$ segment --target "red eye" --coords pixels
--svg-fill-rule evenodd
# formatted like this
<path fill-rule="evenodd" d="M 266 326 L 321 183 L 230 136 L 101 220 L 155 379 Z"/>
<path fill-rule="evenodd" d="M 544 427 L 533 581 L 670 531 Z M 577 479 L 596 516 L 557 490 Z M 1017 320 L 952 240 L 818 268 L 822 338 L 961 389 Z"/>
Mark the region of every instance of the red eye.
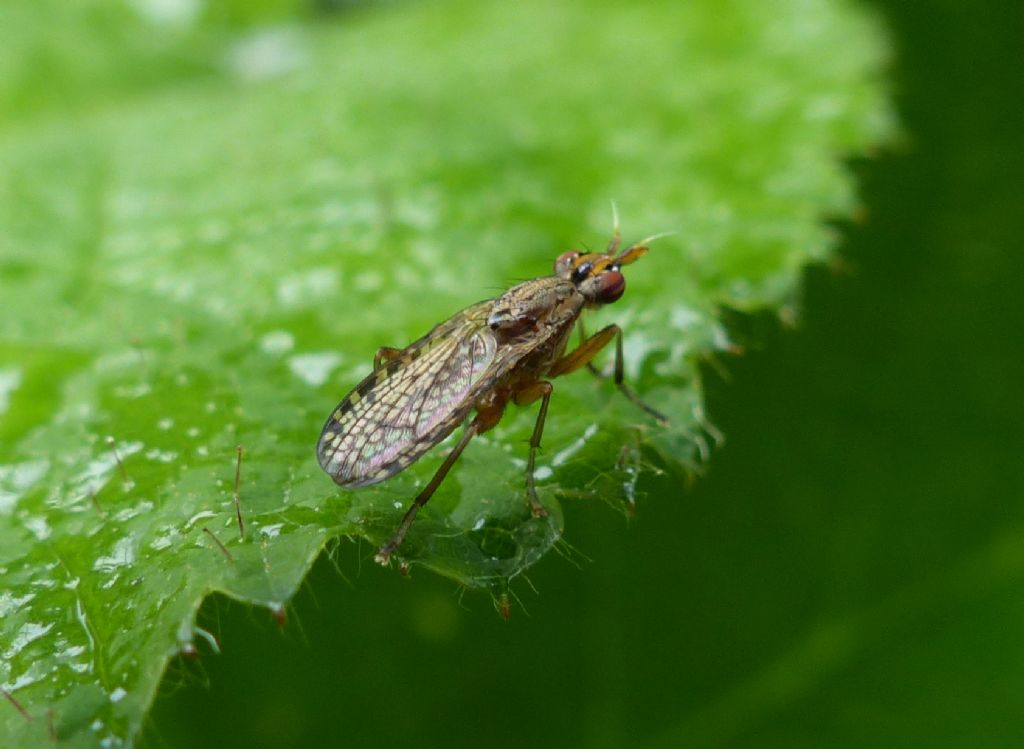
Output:
<path fill-rule="evenodd" d="M 580 253 L 577 251 L 568 251 L 561 254 L 556 260 L 554 267 L 555 274 L 560 276 L 567 277 L 574 261 L 578 258 Z"/>
<path fill-rule="evenodd" d="M 617 270 L 609 270 L 602 273 L 598 279 L 598 286 L 596 294 L 596 300 L 602 304 L 606 304 L 614 302 L 620 298 L 624 292 L 625 286 L 625 279 L 622 273 Z"/>

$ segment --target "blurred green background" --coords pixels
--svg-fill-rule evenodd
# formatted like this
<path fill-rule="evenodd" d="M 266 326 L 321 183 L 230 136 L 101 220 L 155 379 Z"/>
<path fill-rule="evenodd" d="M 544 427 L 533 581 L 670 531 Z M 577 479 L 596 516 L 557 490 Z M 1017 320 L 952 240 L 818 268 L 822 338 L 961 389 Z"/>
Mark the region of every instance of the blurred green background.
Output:
<path fill-rule="evenodd" d="M 338 567 L 321 559 L 280 632 L 265 613 L 214 599 L 201 612 L 225 644 L 222 656 L 173 665 L 146 732 L 146 746 L 299 746 L 344 745 L 646 747 L 1014 747 L 1024 745 L 1024 398 L 1024 358 L 1021 354 L 1024 211 L 1021 175 L 1024 89 L 1019 79 L 1020 3 L 873 3 L 890 27 L 896 51 L 892 74 L 906 142 L 857 167 L 868 214 L 859 225 L 843 226 L 842 264 L 808 270 L 801 323 L 791 331 L 759 318 L 744 321 L 763 346 L 724 363 L 728 378 L 708 370 L 709 413 L 728 439 L 693 490 L 654 480 L 633 524 L 602 508 L 568 507 L 573 543 L 592 558 L 579 568 L 553 557 L 530 574 L 536 589 L 508 624 L 498 618 L 485 598 L 461 595 L 449 582 L 422 572 L 409 582 L 364 563 L 370 549 L 338 548 Z"/>
<path fill-rule="evenodd" d="M 646 497 L 631 523 L 602 505 L 571 503 L 565 508 L 570 543 L 589 559 L 573 564 L 553 554 L 532 570 L 510 623 L 500 620 L 488 599 L 421 570 L 409 581 L 369 563 L 371 548 L 343 542 L 315 567 L 280 628 L 269 614 L 215 596 L 202 607 L 199 624 L 217 635 L 222 653 L 173 660 L 141 740 L 145 747 L 447 746 L 688 747 L 1017 747 L 1024 743 L 1024 481 L 1020 349 L 1022 260 L 1016 241 L 1024 230 L 1021 173 L 1024 87 L 1016 76 L 1024 14 L 1018 4 L 867 3 L 889 26 L 895 53 L 891 78 L 906 139 L 874 159 L 857 163 L 865 220 L 836 227 L 843 237 L 840 262 L 807 271 L 798 327 L 781 330 L 771 316 L 729 316 L 748 352 L 705 371 L 710 417 L 728 439 L 692 488 L 671 477 L 644 476 Z M 84 108 L 175 74 L 202 78 L 219 34 L 310 13 L 304 2 L 224 3 L 201 35 L 154 50 L 152 41 L 121 37 L 117 20 L 76 19 L 74 9 L 54 2 L 9 6 L 1 14 L 65 14 L 45 48 L 34 48 L 23 68 L 0 70 L 1 99 L 21 115 L 68 104 Z M 83 60 L 67 89 L 31 85 L 39 70 L 68 68 L 66 56 Z M 121 45 L 132 64 L 113 70 L 92 69 L 90 49 Z M 359 4 L 324 3 L 315 11 L 376 12 Z M 148 2 L 152 13 L 190 4 Z M 91 37 L 64 31 L 87 20 Z"/>

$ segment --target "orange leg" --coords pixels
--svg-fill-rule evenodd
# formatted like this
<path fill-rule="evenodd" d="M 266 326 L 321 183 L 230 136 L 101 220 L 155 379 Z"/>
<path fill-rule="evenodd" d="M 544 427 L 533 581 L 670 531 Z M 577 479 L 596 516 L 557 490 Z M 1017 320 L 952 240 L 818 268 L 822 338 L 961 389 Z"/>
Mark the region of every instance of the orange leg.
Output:
<path fill-rule="evenodd" d="M 518 405 L 528 405 L 541 397 L 541 406 L 529 444 L 529 451 L 526 472 L 526 480 L 527 496 L 534 517 L 545 517 L 547 512 L 537 497 L 534 475 L 535 455 L 539 448 L 551 394 L 553 390 L 551 383 L 544 381 L 538 381 L 516 392 L 513 396 L 513 401 Z"/>
<path fill-rule="evenodd" d="M 582 318 L 577 321 L 577 326 L 579 333 L 579 346 L 586 342 L 587 338 L 584 325 Z M 586 365 L 587 369 L 594 375 L 602 379 L 606 379 L 607 375 L 598 369 L 593 363 L 593 361 L 588 361 Z"/>
<path fill-rule="evenodd" d="M 584 341 L 572 352 L 564 356 L 556 362 L 548 372 L 549 376 L 556 377 L 571 373 L 591 363 L 594 358 L 617 334 L 621 334 L 621 330 L 618 326 L 613 324 L 606 327 Z"/>
<path fill-rule="evenodd" d="M 624 361 L 622 345 L 622 329 L 613 324 L 604 328 L 580 344 L 574 351 L 558 360 L 549 372 L 549 376 L 555 377 L 570 373 L 585 366 L 590 366 L 591 370 L 600 375 L 591 365 L 593 359 L 612 339 L 616 338 L 616 351 L 614 373 L 614 381 L 619 390 L 634 404 L 656 419 L 663 425 L 668 425 L 669 421 L 666 416 L 644 402 L 624 381 Z"/>

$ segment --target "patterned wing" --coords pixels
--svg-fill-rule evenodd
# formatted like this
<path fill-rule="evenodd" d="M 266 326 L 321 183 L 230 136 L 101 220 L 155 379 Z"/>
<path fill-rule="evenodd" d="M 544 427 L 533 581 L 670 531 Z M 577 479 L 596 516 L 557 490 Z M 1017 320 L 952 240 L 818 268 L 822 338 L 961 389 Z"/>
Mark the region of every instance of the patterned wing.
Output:
<path fill-rule="evenodd" d="M 320 465 L 339 485 L 354 488 L 379 482 L 401 471 L 453 431 L 473 407 L 476 393 L 493 381 L 497 343 L 485 320 L 493 302 L 487 301 L 469 307 L 440 325 L 360 383 L 337 407 L 328 419 L 322 431 L 317 448 Z"/>

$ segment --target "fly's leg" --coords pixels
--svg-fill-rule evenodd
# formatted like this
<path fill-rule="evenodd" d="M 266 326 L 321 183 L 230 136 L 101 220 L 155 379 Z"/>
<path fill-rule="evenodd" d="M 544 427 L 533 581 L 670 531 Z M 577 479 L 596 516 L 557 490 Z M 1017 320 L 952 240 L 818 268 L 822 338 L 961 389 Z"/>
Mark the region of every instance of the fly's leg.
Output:
<path fill-rule="evenodd" d="M 606 379 L 607 375 L 601 371 L 594 365 L 592 360 L 586 362 L 587 369 L 595 376 L 601 379 Z M 579 332 L 580 343 L 578 344 L 581 346 L 586 342 L 587 338 L 582 318 L 578 320 L 577 325 Z"/>
<path fill-rule="evenodd" d="M 514 402 L 521 406 L 530 404 L 539 398 L 543 399 L 529 444 L 529 451 L 526 472 L 526 481 L 527 497 L 534 517 L 545 517 L 548 513 L 540 502 L 536 493 L 534 471 L 536 451 L 539 449 L 550 398 L 553 388 L 550 382 L 539 381 L 516 392 L 513 397 Z"/>
<path fill-rule="evenodd" d="M 501 418 L 505 405 L 504 401 L 496 401 L 484 407 L 478 407 L 478 414 L 465 430 L 459 441 L 446 458 L 427 485 L 415 498 L 392 536 L 378 551 L 374 558 L 377 563 L 387 566 L 391 556 L 401 545 L 420 508 L 426 504 L 443 481 L 471 439 L 478 434 L 485 432 L 496 424 Z"/>
<path fill-rule="evenodd" d="M 374 357 L 373 364 L 373 368 L 375 372 L 383 366 L 401 355 L 402 349 L 387 346 L 383 346 L 378 349 Z"/>
<path fill-rule="evenodd" d="M 667 417 L 643 401 L 624 381 L 624 361 L 622 345 L 622 329 L 613 324 L 604 328 L 583 342 L 578 348 L 555 363 L 548 375 L 554 377 L 570 373 L 590 364 L 594 357 L 614 338 L 616 339 L 616 351 L 614 373 L 614 381 L 619 390 L 634 404 L 653 417 L 663 426 L 670 424 Z"/>
<path fill-rule="evenodd" d="M 439 468 L 425 488 L 418 494 L 402 519 L 397 529 L 391 537 L 378 551 L 374 558 L 376 562 L 382 565 L 387 565 L 393 552 L 400 546 L 413 522 L 420 508 L 425 505 L 442 482 L 469 442 L 479 432 L 479 427 L 475 419 L 466 429 L 458 443 Z"/>

